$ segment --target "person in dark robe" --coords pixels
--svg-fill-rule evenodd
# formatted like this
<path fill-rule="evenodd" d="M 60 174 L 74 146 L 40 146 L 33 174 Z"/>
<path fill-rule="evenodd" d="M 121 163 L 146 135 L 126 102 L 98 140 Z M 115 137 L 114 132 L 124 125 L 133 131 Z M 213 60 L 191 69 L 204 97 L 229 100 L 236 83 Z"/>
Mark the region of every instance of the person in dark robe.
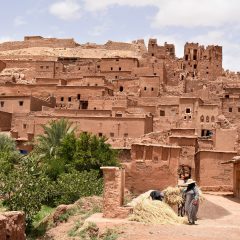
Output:
<path fill-rule="evenodd" d="M 197 221 L 197 214 L 199 206 L 199 191 L 195 181 L 191 179 L 188 179 L 186 183 L 187 188 L 186 189 L 184 192 L 185 204 L 185 210 L 188 220 L 189 224 L 191 225 L 195 224 L 195 221 Z"/>

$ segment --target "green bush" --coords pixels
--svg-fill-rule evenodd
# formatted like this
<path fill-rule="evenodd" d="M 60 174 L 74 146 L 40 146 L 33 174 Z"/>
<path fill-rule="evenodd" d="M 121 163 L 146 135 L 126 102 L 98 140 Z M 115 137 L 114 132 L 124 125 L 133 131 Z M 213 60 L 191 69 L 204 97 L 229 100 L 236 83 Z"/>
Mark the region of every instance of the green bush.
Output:
<path fill-rule="evenodd" d="M 56 183 L 55 188 L 55 202 L 57 205 L 60 204 L 67 204 L 72 203 L 79 199 L 79 198 L 84 196 L 99 195 L 102 193 L 103 189 L 103 179 L 99 177 L 99 172 L 97 171 L 92 170 L 88 172 L 87 171 L 79 172 L 75 171 L 71 173 L 67 173 L 60 175 Z"/>
<path fill-rule="evenodd" d="M 9 210 L 20 210 L 24 211 L 26 215 L 26 219 L 28 227 L 31 226 L 32 221 L 34 216 L 40 211 L 42 203 L 47 197 L 48 193 L 48 187 L 50 184 L 49 180 L 41 171 L 39 164 L 35 158 L 26 157 L 10 172 L 6 175 L 2 173 L 0 175 L 0 193 L 4 199 L 3 203 L 7 206 Z"/>
<path fill-rule="evenodd" d="M 11 138 L 3 134 L 0 134 L 0 173 L 5 174 L 7 174 L 14 166 L 14 164 L 16 164 L 20 157 L 20 155 L 16 148 L 16 146 L 15 141 Z"/>

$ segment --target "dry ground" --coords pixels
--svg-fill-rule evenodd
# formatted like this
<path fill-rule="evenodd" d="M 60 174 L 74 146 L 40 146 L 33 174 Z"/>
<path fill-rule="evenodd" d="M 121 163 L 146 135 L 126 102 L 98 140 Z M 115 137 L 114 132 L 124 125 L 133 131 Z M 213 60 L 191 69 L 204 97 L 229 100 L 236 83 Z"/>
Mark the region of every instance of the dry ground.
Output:
<path fill-rule="evenodd" d="M 106 220 L 101 218 L 99 214 L 94 215 L 87 220 L 97 223 L 101 230 L 106 227 L 109 228 L 116 228 L 119 232 L 119 240 L 160 240 L 158 239 L 170 240 L 240 240 L 240 202 L 234 198 L 208 194 L 206 195 L 206 200 L 201 204 L 199 212 L 199 219 L 196 225 L 192 226 L 188 225 L 149 225 L 140 223 L 130 222 L 123 220 Z M 78 239 L 76 238 L 70 238 L 68 235 L 69 230 L 72 228 L 78 219 L 78 216 L 72 216 L 68 222 L 60 225 L 48 231 L 48 235 L 57 240 Z"/>

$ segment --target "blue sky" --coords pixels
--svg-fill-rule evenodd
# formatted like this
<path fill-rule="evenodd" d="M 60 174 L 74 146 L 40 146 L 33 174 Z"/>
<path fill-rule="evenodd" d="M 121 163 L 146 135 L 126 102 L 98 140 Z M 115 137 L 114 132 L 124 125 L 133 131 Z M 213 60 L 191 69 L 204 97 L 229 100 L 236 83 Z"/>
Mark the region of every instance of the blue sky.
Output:
<path fill-rule="evenodd" d="M 159 44 L 163 44 L 165 41 L 175 44 L 177 54 L 180 58 L 183 54 L 184 42 L 198 42 L 203 45 L 214 44 L 222 45 L 223 49 L 224 57 L 223 61 L 225 69 L 236 71 L 240 70 L 240 0 L 121 0 L 16 0 L 1 1 L 0 18 L 1 25 L 0 30 L 0 42 L 11 40 L 22 40 L 25 35 L 41 35 L 46 37 L 73 38 L 80 43 L 90 42 L 103 43 L 109 40 L 118 41 L 131 41 L 137 39 L 145 39 L 146 44 L 148 38 L 153 37 L 158 39 Z"/>

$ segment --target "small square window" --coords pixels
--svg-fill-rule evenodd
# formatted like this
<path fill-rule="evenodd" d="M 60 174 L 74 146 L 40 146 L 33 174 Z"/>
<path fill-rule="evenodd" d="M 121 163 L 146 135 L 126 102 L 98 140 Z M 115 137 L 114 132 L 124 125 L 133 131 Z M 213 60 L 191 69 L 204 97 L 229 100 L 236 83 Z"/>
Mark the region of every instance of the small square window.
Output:
<path fill-rule="evenodd" d="M 4 107 L 4 101 L 1 101 L 0 103 L 1 107 Z"/>
<path fill-rule="evenodd" d="M 68 102 L 71 102 L 72 98 L 70 97 L 68 97 Z"/>
<path fill-rule="evenodd" d="M 113 69 L 113 67 L 111 67 L 111 72 Z"/>
<path fill-rule="evenodd" d="M 61 101 L 63 102 L 64 101 L 64 97 L 61 97 Z"/>
<path fill-rule="evenodd" d="M 23 101 L 19 101 L 19 106 L 23 106 L 24 102 Z"/>
<path fill-rule="evenodd" d="M 110 137 L 114 137 L 114 133 L 112 131 L 110 134 Z"/>
<path fill-rule="evenodd" d="M 104 135 L 100 132 L 99 134 L 98 132 L 98 136 L 101 137 Z"/>
<path fill-rule="evenodd" d="M 119 59 L 116 59 L 116 61 L 119 61 Z"/>
<path fill-rule="evenodd" d="M 154 88 L 151 88 L 151 91 L 154 91 Z"/>
<path fill-rule="evenodd" d="M 46 66 L 46 69 L 49 69 L 49 66 Z"/>
<path fill-rule="evenodd" d="M 191 113 L 191 109 L 190 108 L 186 108 L 186 113 Z"/>
<path fill-rule="evenodd" d="M 160 116 L 165 116 L 165 111 L 164 110 L 160 110 Z"/>
<path fill-rule="evenodd" d="M 119 67 L 119 71 L 121 71 L 121 67 Z"/>
<path fill-rule="evenodd" d="M 147 89 L 145 86 L 144 88 L 145 92 Z"/>
<path fill-rule="evenodd" d="M 41 69 L 43 69 L 43 66 L 40 66 Z"/>
<path fill-rule="evenodd" d="M 238 107 L 238 112 L 240 112 L 240 107 Z"/>
<path fill-rule="evenodd" d="M 26 129 L 27 128 L 27 124 L 23 124 L 23 129 Z"/>
<path fill-rule="evenodd" d="M 79 94 L 77 94 L 77 99 L 80 100 L 81 95 Z"/>
<path fill-rule="evenodd" d="M 232 112 L 232 107 L 229 107 L 229 112 Z"/>

